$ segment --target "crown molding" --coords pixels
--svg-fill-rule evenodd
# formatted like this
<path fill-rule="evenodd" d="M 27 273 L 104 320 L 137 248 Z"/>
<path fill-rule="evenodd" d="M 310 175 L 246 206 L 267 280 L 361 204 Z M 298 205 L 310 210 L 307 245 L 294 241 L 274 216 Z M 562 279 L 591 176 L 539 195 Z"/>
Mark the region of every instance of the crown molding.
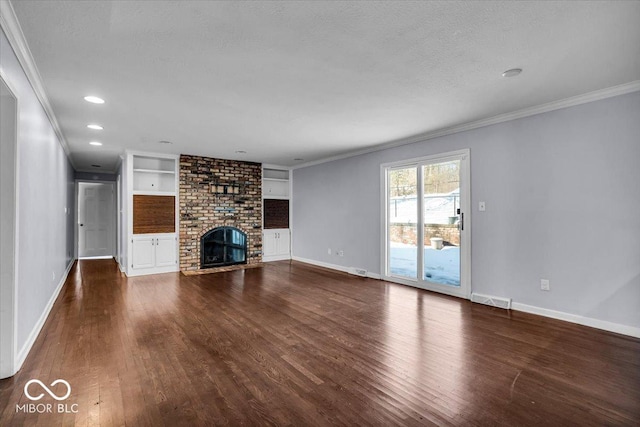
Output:
<path fill-rule="evenodd" d="M 405 138 L 388 142 L 374 147 L 353 151 L 340 155 L 333 156 L 292 166 L 292 170 L 357 156 L 401 146 L 421 142 L 440 137 L 496 124 L 562 109 L 609 98 L 635 92 L 640 91 L 640 79 L 631 82 L 556 101 L 551 102 L 475 121 L 444 128 Z"/>
<path fill-rule="evenodd" d="M 42 79 L 28 45 L 10 0 L 0 0 L 0 27 L 4 32 L 32 88 L 44 110 L 58 139 L 60 144 L 65 152 L 68 159 L 75 170 L 76 166 L 71 155 L 71 150 L 58 122 L 45 90 Z"/>

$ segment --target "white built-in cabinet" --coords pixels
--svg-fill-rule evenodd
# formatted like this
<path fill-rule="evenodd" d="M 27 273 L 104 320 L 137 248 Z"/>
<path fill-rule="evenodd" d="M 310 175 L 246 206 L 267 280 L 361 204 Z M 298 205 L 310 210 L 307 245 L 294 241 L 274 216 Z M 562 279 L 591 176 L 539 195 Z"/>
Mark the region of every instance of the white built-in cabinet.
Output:
<path fill-rule="evenodd" d="M 263 261 L 272 261 L 290 259 L 291 257 L 290 234 L 290 229 L 265 229 L 263 232 Z"/>
<path fill-rule="evenodd" d="M 121 265 L 122 270 L 129 276 L 179 271 L 179 246 L 178 239 L 179 215 L 178 190 L 179 160 L 178 156 L 152 153 L 127 152 L 124 158 L 121 173 L 126 195 L 123 199 L 123 217 L 122 226 L 126 228 L 126 243 L 121 247 L 126 248 L 122 261 L 125 265 Z"/>
<path fill-rule="evenodd" d="M 176 238 L 175 234 L 141 234 L 132 236 L 132 269 L 144 269 L 160 267 L 174 267 L 176 264 Z"/>
<path fill-rule="evenodd" d="M 263 201 L 263 262 L 291 259 L 291 233 L 289 228 L 270 228 L 274 226 L 268 225 L 265 210 L 269 200 L 288 201 L 290 206 L 291 185 L 290 174 L 290 170 L 286 168 L 270 167 L 263 167 L 262 193 Z M 286 216 L 289 217 L 289 211 Z"/>

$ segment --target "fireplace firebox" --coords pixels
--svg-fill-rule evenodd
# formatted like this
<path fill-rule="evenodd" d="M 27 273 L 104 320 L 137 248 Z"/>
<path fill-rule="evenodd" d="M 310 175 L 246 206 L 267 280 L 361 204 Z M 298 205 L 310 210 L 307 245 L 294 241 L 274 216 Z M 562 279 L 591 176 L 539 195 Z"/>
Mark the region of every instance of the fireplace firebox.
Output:
<path fill-rule="evenodd" d="M 209 268 L 241 264 L 247 264 L 247 235 L 236 227 L 225 226 L 212 229 L 201 237 L 201 268 Z"/>

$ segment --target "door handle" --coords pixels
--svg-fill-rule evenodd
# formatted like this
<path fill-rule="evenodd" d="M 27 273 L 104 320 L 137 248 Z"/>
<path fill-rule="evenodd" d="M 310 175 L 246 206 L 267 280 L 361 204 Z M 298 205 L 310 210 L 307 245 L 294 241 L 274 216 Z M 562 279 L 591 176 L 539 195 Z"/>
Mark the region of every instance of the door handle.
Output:
<path fill-rule="evenodd" d="M 460 213 L 460 227 L 461 231 L 464 230 L 464 213 Z"/>
<path fill-rule="evenodd" d="M 78 224 L 82 227 L 84 224 L 80 223 L 82 224 Z"/>

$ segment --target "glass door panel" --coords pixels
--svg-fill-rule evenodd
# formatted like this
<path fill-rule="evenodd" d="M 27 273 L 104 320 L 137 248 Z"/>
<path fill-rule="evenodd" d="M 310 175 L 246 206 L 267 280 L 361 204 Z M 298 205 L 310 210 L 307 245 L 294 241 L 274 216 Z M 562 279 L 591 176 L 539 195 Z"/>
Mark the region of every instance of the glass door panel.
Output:
<path fill-rule="evenodd" d="M 423 272 L 422 279 L 428 282 L 451 286 L 460 287 L 460 164 L 460 160 L 454 160 L 437 163 L 422 165 L 423 189 L 424 193 L 423 212 L 424 241 L 423 254 Z"/>
<path fill-rule="evenodd" d="M 417 256 L 418 252 L 418 175 L 418 168 L 414 166 L 400 169 L 391 169 L 388 174 L 388 225 L 388 263 L 390 275 L 417 280 L 418 274 Z"/>

